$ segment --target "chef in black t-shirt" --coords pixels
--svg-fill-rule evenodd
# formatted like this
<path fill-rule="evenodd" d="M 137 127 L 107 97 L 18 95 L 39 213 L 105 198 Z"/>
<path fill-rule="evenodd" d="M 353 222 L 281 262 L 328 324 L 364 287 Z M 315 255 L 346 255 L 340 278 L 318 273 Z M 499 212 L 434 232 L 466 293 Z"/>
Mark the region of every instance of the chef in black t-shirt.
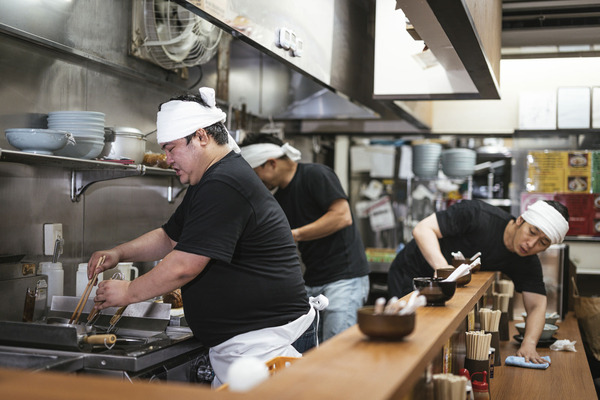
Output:
<path fill-rule="evenodd" d="M 552 244 L 561 243 L 568 230 L 568 209 L 557 201 L 539 201 L 533 204 L 519 217 L 515 218 L 501 209 L 478 200 L 464 200 L 442 211 L 433 214 L 420 221 L 413 230 L 413 239 L 397 255 L 391 265 L 388 275 L 388 286 L 390 295 L 401 297 L 413 291 L 413 277 L 433 276 L 434 269 L 446 267 L 451 263 L 453 251 L 469 256 L 481 251 L 481 260 L 482 270 L 490 270 L 501 271 L 513 280 L 516 292 L 522 292 L 524 305 L 528 316 L 525 335 L 517 354 L 534 363 L 545 363 L 535 349 L 544 326 L 547 301 L 541 265 L 537 254 L 545 250 Z"/>
<path fill-rule="evenodd" d="M 281 206 L 287 217 L 302 260 L 306 268 L 304 275 L 308 294 L 312 296 L 323 294 L 329 299 L 329 306 L 321 313 L 319 335 L 320 340 L 326 340 L 357 323 L 357 309 L 362 307 L 367 298 L 369 290 L 369 269 L 362 241 L 353 217 L 347 197 L 337 176 L 331 168 L 319 163 L 300 163 L 300 152 L 274 135 L 262 134 L 249 134 L 241 143 L 241 154 L 268 188 L 274 191 L 274 197 Z"/>
<path fill-rule="evenodd" d="M 239 357 L 252 356 L 264 362 L 279 356 L 300 357 L 302 352 L 315 343 L 313 323 L 316 313 L 306 293 L 294 241 L 285 215 L 270 193 L 239 154 L 239 149 L 223 124 L 226 115 L 215 105 L 214 89 L 200 88 L 200 96 L 185 95 L 162 104 L 157 116 L 157 140 L 166 153 L 167 161 L 183 184 L 189 184 L 182 202 L 164 225 L 133 240 L 110 249 L 93 253 L 88 264 L 88 276 L 116 266 L 117 262 L 161 260 L 152 270 L 132 281 L 106 280 L 100 283 L 94 300 L 98 309 L 126 305 L 156 297 L 181 287 L 184 311 L 189 325 L 196 338 L 209 348 L 209 357 L 215 373 L 214 387 L 226 381 L 228 366 Z M 97 263 L 104 256 L 104 263 L 97 267 Z"/>

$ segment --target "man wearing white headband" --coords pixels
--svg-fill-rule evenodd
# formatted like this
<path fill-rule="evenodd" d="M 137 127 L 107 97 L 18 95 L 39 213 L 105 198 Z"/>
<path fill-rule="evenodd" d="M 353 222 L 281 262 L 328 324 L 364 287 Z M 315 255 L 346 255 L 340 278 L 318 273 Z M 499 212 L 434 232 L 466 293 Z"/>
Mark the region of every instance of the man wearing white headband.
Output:
<path fill-rule="evenodd" d="M 534 363 L 546 363 L 535 350 L 544 325 L 547 302 L 541 264 L 537 254 L 545 250 L 552 244 L 562 242 L 568 230 L 568 209 L 557 201 L 539 201 L 532 205 L 519 217 L 515 218 L 499 208 L 478 200 L 464 200 L 451 206 L 447 210 L 437 212 L 420 221 L 413 230 L 413 239 L 397 255 L 392 264 L 388 273 L 388 284 L 390 295 L 401 297 L 413 290 L 413 277 L 434 276 L 434 270 L 447 267 L 452 264 L 453 254 L 461 253 L 468 258 L 480 252 L 481 270 L 500 271 L 514 281 L 515 291 L 522 293 L 524 305 L 528 316 L 525 335 L 517 354 Z"/>
<path fill-rule="evenodd" d="M 110 249 L 94 252 L 89 260 L 88 276 L 116 266 L 118 262 L 162 260 L 152 270 L 132 281 L 105 281 L 99 285 L 95 299 L 97 309 L 129 304 L 153 298 L 180 288 L 187 322 L 195 336 L 210 349 L 209 355 L 215 375 L 214 387 L 226 381 L 229 364 L 247 354 L 265 362 L 277 356 L 299 357 L 316 343 L 314 301 L 307 296 L 294 241 L 285 215 L 271 194 L 244 160 L 224 125 L 225 115 L 216 105 L 214 91 L 208 88 L 200 88 L 200 95 L 185 95 L 162 104 L 157 117 L 157 139 L 167 155 L 167 160 L 183 184 L 189 184 L 184 197 L 172 216 L 164 225 L 133 240 Z"/>
<path fill-rule="evenodd" d="M 274 196 L 286 214 L 304 264 L 306 268 L 304 275 L 308 294 L 312 296 L 323 294 L 329 299 L 329 305 L 321 314 L 319 334 L 319 340 L 325 340 L 356 324 L 356 312 L 366 301 L 369 290 L 369 270 L 362 241 L 353 218 L 348 201 L 340 182 L 332 169 L 321 164 L 299 163 L 301 156 L 299 151 L 287 143 L 283 143 L 277 136 L 262 134 L 251 134 L 244 139 L 241 145 L 242 155 L 269 189 L 276 190 Z"/>

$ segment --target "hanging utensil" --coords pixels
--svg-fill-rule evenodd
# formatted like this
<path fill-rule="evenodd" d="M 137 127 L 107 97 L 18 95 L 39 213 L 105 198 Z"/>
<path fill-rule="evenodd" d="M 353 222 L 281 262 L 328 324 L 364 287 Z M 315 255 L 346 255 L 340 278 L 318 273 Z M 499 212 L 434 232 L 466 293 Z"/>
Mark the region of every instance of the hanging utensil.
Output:
<path fill-rule="evenodd" d="M 57 263 L 59 256 L 62 254 L 63 250 L 63 246 L 64 240 L 60 237 L 58 237 L 55 242 L 52 261 L 53 263 Z"/>

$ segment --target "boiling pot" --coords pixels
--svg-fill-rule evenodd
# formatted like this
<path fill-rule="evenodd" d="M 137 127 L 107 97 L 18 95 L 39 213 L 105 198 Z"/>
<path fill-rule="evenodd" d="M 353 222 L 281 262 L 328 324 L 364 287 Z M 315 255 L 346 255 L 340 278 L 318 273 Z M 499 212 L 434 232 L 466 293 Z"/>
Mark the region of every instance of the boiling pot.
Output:
<path fill-rule="evenodd" d="M 110 159 L 131 159 L 137 164 L 142 163 L 145 152 L 146 144 L 146 136 L 139 129 L 128 127 L 105 127 L 105 145 L 99 157 L 100 158 L 104 157 Z"/>

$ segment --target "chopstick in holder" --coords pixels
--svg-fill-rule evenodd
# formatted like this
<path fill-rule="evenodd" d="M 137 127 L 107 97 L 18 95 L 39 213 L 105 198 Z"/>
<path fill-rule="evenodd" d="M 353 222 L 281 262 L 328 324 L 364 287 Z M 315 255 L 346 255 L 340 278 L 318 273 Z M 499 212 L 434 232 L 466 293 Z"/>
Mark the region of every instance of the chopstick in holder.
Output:
<path fill-rule="evenodd" d="M 93 277 L 89 281 L 70 319 L 68 324 L 77 323 L 88 299 L 92 289 L 96 282 L 99 274 L 95 271 Z M 105 260 L 105 256 L 102 256 L 99 260 L 96 266 L 96 270 L 100 265 L 102 265 Z"/>

